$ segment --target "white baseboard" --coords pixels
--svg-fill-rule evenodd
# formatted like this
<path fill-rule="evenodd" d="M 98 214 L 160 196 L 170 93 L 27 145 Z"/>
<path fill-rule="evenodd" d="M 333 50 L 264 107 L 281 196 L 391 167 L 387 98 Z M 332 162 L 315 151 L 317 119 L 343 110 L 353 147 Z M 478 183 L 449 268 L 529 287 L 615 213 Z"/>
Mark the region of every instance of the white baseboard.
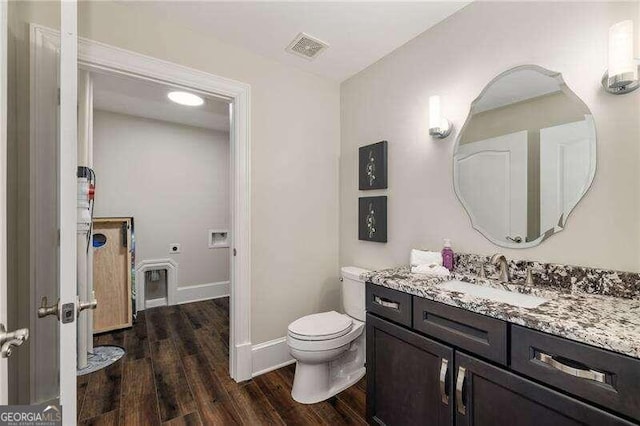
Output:
<path fill-rule="evenodd" d="M 276 339 L 258 344 L 252 346 L 252 378 L 268 372 L 285 366 L 293 363 L 296 361 L 290 355 L 288 346 L 286 341 L 286 337 Z"/>
<path fill-rule="evenodd" d="M 236 382 L 240 382 L 252 379 L 252 347 L 250 342 L 247 342 L 236 345 L 235 349 L 236 357 L 236 362 L 233 368 L 234 371 L 232 377 Z"/>
<path fill-rule="evenodd" d="M 166 296 L 162 298 L 160 298 L 145 300 L 145 309 L 148 309 L 161 306 L 165 306 L 168 304 Z"/>
<path fill-rule="evenodd" d="M 229 288 L 230 284 L 228 280 L 223 282 L 210 283 L 181 287 L 177 287 L 176 296 L 176 304 L 180 304 L 229 296 L 230 292 Z"/>

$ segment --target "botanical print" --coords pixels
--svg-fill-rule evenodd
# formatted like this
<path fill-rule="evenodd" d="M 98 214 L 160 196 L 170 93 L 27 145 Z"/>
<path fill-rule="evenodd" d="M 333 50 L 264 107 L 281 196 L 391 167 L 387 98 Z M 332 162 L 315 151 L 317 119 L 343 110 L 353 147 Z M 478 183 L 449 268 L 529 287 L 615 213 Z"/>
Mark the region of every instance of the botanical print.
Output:
<path fill-rule="evenodd" d="M 359 198 L 358 225 L 358 235 L 360 240 L 367 241 L 380 242 L 384 243 L 387 242 L 387 196 L 379 196 L 377 197 L 365 197 Z"/>
<path fill-rule="evenodd" d="M 366 223 L 369 239 L 373 239 L 374 236 L 376 231 L 375 224 L 376 219 L 375 218 L 375 210 L 372 202 L 368 202 L 368 212 L 366 218 Z"/>
<path fill-rule="evenodd" d="M 368 161 L 366 167 L 366 171 L 368 179 L 369 185 L 369 186 L 373 186 L 374 183 L 376 179 L 375 172 L 376 174 L 376 163 L 375 165 L 376 160 L 372 150 L 369 150 L 368 155 Z"/>
<path fill-rule="evenodd" d="M 380 142 L 364 146 L 359 148 L 359 190 L 385 189 L 388 187 L 387 180 L 387 141 Z"/>

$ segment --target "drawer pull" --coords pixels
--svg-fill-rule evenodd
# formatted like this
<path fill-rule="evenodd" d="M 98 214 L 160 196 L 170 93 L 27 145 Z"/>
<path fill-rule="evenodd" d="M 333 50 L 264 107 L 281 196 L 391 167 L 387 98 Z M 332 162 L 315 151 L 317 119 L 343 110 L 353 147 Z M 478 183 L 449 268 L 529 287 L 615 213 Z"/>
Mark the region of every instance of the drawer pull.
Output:
<path fill-rule="evenodd" d="M 448 360 L 443 358 L 441 362 L 441 366 L 439 378 L 440 392 L 441 396 L 441 400 L 444 405 L 448 405 L 449 401 L 449 398 L 446 391 L 446 379 L 448 368 Z"/>
<path fill-rule="evenodd" d="M 602 383 L 606 383 L 606 377 L 604 373 L 586 368 L 584 369 L 577 368 L 563 363 L 554 358 L 550 355 L 539 351 L 536 355 L 536 359 L 543 363 L 548 365 L 553 368 L 573 376 Z"/>
<path fill-rule="evenodd" d="M 459 367 L 458 370 L 456 385 L 456 406 L 458 413 L 462 415 L 466 415 L 466 407 L 464 404 L 464 400 L 463 393 L 464 383 L 466 376 L 466 369 L 463 367 Z"/>
<path fill-rule="evenodd" d="M 382 298 L 378 296 L 374 296 L 374 301 L 375 303 L 384 307 L 390 308 L 394 309 L 399 310 L 399 303 L 391 301 L 387 299 Z"/>

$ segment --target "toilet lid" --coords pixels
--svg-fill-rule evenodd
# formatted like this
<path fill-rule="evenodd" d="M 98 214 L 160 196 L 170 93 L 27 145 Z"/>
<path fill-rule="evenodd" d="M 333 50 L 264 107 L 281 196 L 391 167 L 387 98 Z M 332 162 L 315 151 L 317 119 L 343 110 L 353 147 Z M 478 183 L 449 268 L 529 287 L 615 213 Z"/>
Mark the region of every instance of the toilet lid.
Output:
<path fill-rule="evenodd" d="M 353 323 L 350 317 L 334 311 L 327 312 L 309 315 L 301 318 L 291 323 L 288 328 L 289 335 L 294 338 L 302 340 L 327 340 L 339 337 L 344 335 L 350 331 Z"/>

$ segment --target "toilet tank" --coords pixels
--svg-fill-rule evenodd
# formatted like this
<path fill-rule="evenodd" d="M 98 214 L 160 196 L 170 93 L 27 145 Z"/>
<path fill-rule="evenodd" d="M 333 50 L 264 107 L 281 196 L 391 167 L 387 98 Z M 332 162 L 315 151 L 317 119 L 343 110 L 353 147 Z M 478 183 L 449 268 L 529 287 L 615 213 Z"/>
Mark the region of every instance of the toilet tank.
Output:
<path fill-rule="evenodd" d="M 361 273 L 369 272 L 368 270 L 352 266 L 351 266 L 341 268 L 342 288 L 342 297 L 343 307 L 347 315 L 360 321 L 365 321 L 365 282 L 360 277 Z"/>

